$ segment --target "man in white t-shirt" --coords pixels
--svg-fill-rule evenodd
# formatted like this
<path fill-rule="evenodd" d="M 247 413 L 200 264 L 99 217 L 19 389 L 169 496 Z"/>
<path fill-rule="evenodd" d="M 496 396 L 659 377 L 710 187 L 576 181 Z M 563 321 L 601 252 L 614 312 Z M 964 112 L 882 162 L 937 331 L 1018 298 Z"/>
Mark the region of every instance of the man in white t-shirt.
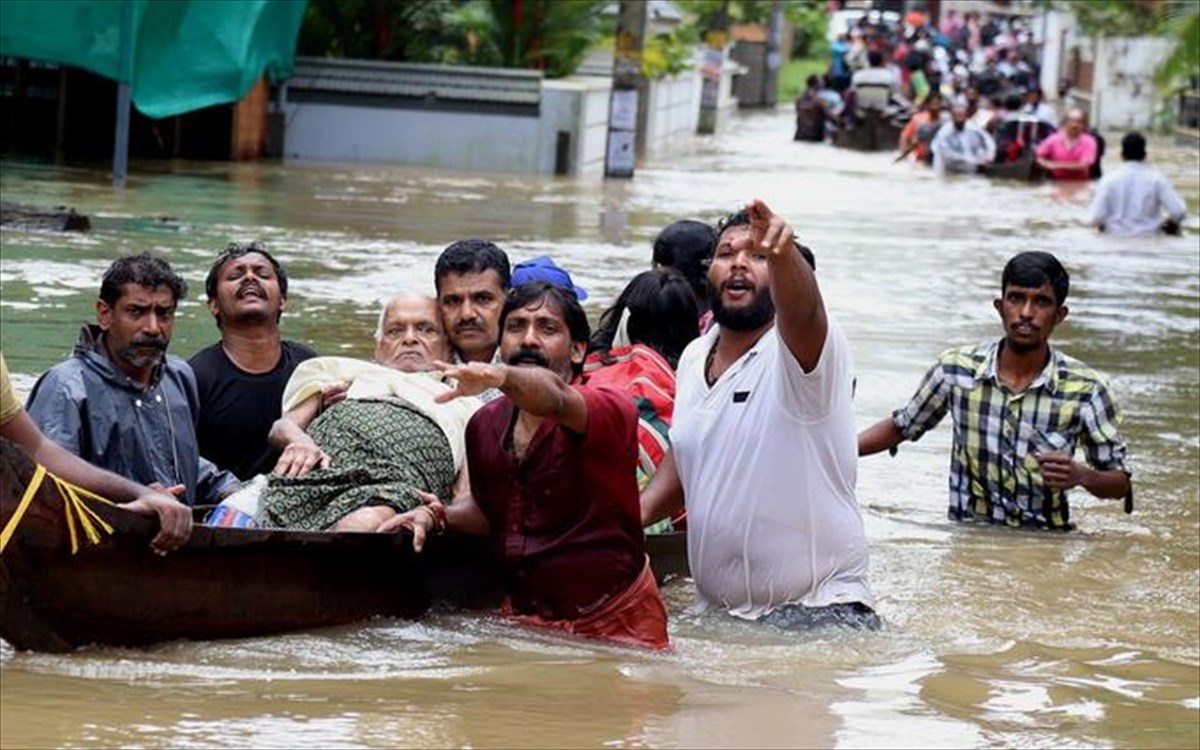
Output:
<path fill-rule="evenodd" d="M 1145 164 L 1146 152 L 1146 140 L 1140 133 L 1130 132 L 1122 139 L 1122 157 L 1125 163 L 1121 169 L 1103 178 L 1098 187 L 1091 208 L 1092 221 L 1101 232 L 1120 236 L 1149 235 L 1161 232 L 1178 235 L 1187 206 L 1161 173 Z"/>
<path fill-rule="evenodd" d="M 642 496 L 643 521 L 647 526 L 686 504 L 690 566 L 702 608 L 720 608 L 736 616 L 788 627 L 840 623 L 872 628 L 879 625 L 867 579 L 868 547 L 855 495 L 857 446 L 852 403 L 853 383 L 849 347 L 841 328 L 827 315 L 809 258 L 794 240 L 793 229 L 759 200 L 720 223 L 709 270 L 710 300 L 716 325 L 684 351 L 679 364 L 674 420 L 671 430 L 672 450 Z M 777 311 L 772 300 L 788 300 Z"/>

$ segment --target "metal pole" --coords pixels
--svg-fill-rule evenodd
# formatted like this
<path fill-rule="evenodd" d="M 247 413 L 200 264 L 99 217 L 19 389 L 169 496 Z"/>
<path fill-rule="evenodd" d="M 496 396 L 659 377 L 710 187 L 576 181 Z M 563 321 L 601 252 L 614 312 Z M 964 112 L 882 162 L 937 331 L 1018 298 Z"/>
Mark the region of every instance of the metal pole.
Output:
<path fill-rule="evenodd" d="M 113 181 L 114 187 L 125 188 L 128 169 L 128 158 L 130 115 L 130 83 L 132 76 L 133 31 L 134 21 L 134 0 L 122 0 L 119 40 L 118 69 L 118 85 L 114 142 Z"/>

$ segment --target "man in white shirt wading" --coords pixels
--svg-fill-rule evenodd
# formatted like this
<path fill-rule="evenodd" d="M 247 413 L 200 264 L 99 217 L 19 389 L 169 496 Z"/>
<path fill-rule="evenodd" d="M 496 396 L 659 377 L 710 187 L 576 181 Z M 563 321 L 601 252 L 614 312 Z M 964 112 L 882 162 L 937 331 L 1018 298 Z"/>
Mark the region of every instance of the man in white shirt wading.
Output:
<path fill-rule="evenodd" d="M 1140 133 L 1130 132 L 1122 139 L 1122 157 L 1125 163 L 1122 168 L 1102 179 L 1091 207 L 1092 221 L 1104 233 L 1121 236 L 1154 234 L 1160 231 L 1169 234 L 1179 234 L 1186 207 L 1182 200 L 1159 171 L 1145 165 L 1146 151 L 1145 139 Z"/>
<path fill-rule="evenodd" d="M 792 228 L 759 200 L 720 223 L 708 275 L 715 325 L 686 349 L 679 362 L 672 449 L 642 497 L 643 523 L 648 525 L 687 504 L 689 563 L 702 608 L 719 608 L 733 615 L 789 628 L 836 623 L 875 629 L 879 625 L 867 579 L 868 548 L 856 498 L 856 438 L 852 407 L 852 369 L 848 344 L 840 327 L 827 315 L 811 265 L 795 240 Z"/>

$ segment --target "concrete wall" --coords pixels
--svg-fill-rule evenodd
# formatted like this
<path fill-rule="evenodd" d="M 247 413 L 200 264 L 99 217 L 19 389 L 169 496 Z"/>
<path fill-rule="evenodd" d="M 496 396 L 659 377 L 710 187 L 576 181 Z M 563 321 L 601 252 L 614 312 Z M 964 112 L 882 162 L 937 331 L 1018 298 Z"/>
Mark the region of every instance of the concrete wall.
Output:
<path fill-rule="evenodd" d="M 701 81 L 700 76 L 694 71 L 688 71 L 679 75 L 651 82 L 649 88 L 649 118 L 647 124 L 647 155 L 653 155 L 680 138 L 695 135 L 699 118 Z"/>
<path fill-rule="evenodd" d="M 396 163 L 437 168 L 541 174 L 587 174 L 603 171 L 612 77 L 578 76 L 542 82 L 536 111 L 499 113 L 486 106 L 445 108 L 414 101 L 382 100 L 313 101 L 286 97 L 283 106 L 283 158 L 291 160 Z M 646 154 L 651 156 L 684 137 L 695 135 L 699 114 L 701 81 L 695 70 L 649 84 Z M 731 94 L 733 66 L 729 69 L 721 86 L 722 119 L 737 105 Z"/>
<path fill-rule="evenodd" d="M 1174 48 L 1171 40 L 1153 37 L 1108 37 L 1097 40 L 1091 119 L 1095 127 L 1118 130 L 1145 129 L 1150 128 L 1165 102 L 1152 81 L 1153 72 Z"/>
<path fill-rule="evenodd" d="M 440 168 L 513 172 L 539 172 L 542 159 L 540 139 L 541 125 L 537 117 L 465 112 L 432 111 L 289 101 L 285 106 L 286 129 L 284 159 L 359 162 L 388 162 Z"/>

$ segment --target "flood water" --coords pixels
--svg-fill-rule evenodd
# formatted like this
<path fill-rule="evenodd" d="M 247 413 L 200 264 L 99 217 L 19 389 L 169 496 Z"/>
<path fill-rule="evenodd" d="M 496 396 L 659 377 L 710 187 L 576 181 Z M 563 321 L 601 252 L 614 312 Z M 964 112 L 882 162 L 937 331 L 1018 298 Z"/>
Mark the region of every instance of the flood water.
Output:
<path fill-rule="evenodd" d="M 1022 250 L 1057 253 L 1073 275 L 1069 317 L 1056 336 L 1059 347 L 1107 373 L 1126 416 L 1138 509 L 1128 517 L 1119 503 L 1074 493 L 1075 532 L 1065 535 L 960 527 L 945 519 L 949 429 L 943 425 L 917 444 L 859 462 L 858 494 L 872 548 L 871 575 L 886 628 L 876 633 L 783 634 L 719 617 L 695 618 L 685 581 L 666 587 L 675 653 L 651 655 L 546 636 L 473 615 L 438 614 L 418 622 L 379 620 L 344 628 L 235 642 L 171 643 L 143 650 L 89 649 L 67 655 L 22 654 L 0 643 L 0 746 L 7 747 L 552 747 L 917 746 L 1200 747 L 1200 170 L 1197 152 L 1152 142 L 1151 155 L 1189 202 L 1186 236 L 1125 241 L 1098 236 L 1084 223 L 1092 186 L 1000 184 L 974 178 L 942 179 L 881 154 L 862 154 L 791 142 L 790 114 L 740 114 L 715 139 L 694 139 L 649 162 L 628 183 L 335 166 L 193 164 L 137 165 L 128 190 L 114 192 L 103 172 L 5 163 L 0 183 L 5 201 L 73 206 L 93 217 L 93 232 L 78 236 L 3 231 L 0 300 L 3 350 L 20 386 L 68 354 L 80 323 L 89 319 L 102 270 L 117 255 L 149 249 L 167 256 L 192 285 L 171 348 L 184 357 L 217 338 L 202 301 L 206 266 L 227 240 L 263 239 L 285 264 L 293 280 L 284 332 L 328 354 L 369 356 L 377 303 L 400 289 L 432 290 L 432 261 L 453 239 L 480 235 L 497 240 L 515 261 L 550 252 L 590 291 L 589 310 L 597 314 L 635 273 L 649 266 L 651 237 L 672 219 L 715 217 L 757 195 L 790 219 L 816 253 L 822 294 L 850 337 L 858 376 L 856 417 L 863 428 L 903 404 L 938 351 L 1000 335 L 992 303 L 1005 259 Z"/>

